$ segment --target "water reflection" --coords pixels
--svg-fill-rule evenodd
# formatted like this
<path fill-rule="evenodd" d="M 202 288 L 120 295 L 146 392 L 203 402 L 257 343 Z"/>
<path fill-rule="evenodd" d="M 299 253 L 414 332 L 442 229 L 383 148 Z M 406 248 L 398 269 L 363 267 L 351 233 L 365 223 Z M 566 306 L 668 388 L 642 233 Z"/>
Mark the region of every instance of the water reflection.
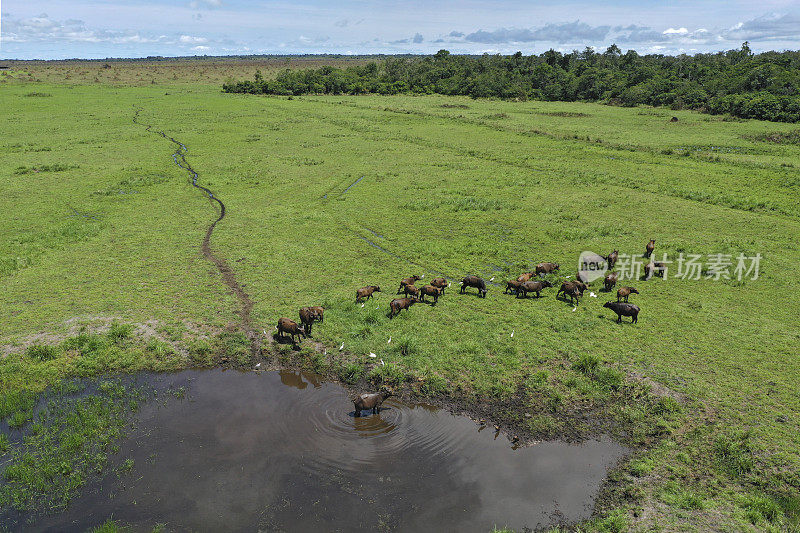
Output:
<path fill-rule="evenodd" d="M 488 531 L 495 525 L 521 528 L 547 525 L 556 513 L 572 521 L 590 515 L 592 498 L 607 470 L 625 451 L 607 438 L 578 445 L 550 441 L 517 450 L 491 427 L 484 432 L 471 420 L 424 405 L 407 405 L 391 397 L 380 414 L 356 417 L 347 390 L 309 374 L 293 372 L 226 373 L 189 371 L 153 377 L 161 388 L 187 386 L 189 401 L 173 401 L 165 407 L 154 402 L 143 405 L 134 435 L 123 442 L 116 461 L 134 458 L 134 473 L 120 479 L 110 476 L 74 500 L 67 512 L 38 520 L 36 530 L 82 531 L 111 517 L 143 530 L 164 522 L 171 530 L 224 531 L 302 531 L 311 530 L 374 531 L 380 529 L 402 531 Z"/>

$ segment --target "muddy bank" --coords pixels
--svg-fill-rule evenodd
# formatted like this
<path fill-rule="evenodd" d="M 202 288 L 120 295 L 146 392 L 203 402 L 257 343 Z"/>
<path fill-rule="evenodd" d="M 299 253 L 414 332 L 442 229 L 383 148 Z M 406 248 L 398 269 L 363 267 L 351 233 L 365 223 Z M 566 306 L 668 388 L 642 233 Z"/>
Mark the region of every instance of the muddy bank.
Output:
<path fill-rule="evenodd" d="M 314 375 L 290 371 L 246 372 L 211 370 L 152 375 L 148 381 L 159 389 L 186 390 L 184 398 L 164 404 L 153 402 L 143 406 L 131 436 L 121 442 L 117 460 L 134 459 L 134 468 L 127 477 L 108 476 L 92 489 L 77 496 L 65 513 L 37 520 L 35 529 L 51 531 L 81 531 L 111 516 L 140 530 L 161 522 L 176 530 L 284 530 L 403 531 L 436 530 L 485 531 L 504 524 L 519 530 L 584 519 L 592 513 L 593 499 L 608 471 L 626 451 L 607 437 L 578 444 L 547 442 L 516 449 L 504 435 L 429 405 L 388 399 L 381 414 L 355 418 L 347 389 Z"/>

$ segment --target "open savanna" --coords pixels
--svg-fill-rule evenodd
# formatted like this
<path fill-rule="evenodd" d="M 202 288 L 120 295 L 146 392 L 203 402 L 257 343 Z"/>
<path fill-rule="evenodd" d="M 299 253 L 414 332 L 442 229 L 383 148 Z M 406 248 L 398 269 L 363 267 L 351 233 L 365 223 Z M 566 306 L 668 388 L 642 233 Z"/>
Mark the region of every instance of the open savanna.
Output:
<path fill-rule="evenodd" d="M 253 325 L 269 334 L 280 316 L 296 317 L 300 305 L 325 305 L 325 323 L 316 325 L 312 334 L 328 351 L 305 340 L 299 355 L 265 342 L 266 351 L 355 383 L 364 378 L 447 402 L 450 397 L 530 436 L 577 436 L 609 431 L 635 450 L 630 462 L 615 470 L 588 528 L 765 530 L 797 529 L 800 482 L 800 328 L 797 323 L 800 282 L 800 146 L 759 140 L 767 134 L 792 132 L 797 126 L 754 121 L 730 121 L 691 112 L 572 103 L 514 102 L 434 96 L 346 96 L 263 97 L 223 94 L 215 84 L 124 86 L 104 84 L 69 85 L 13 82 L 1 87 L 0 204 L 5 215 L 0 231 L 2 382 L 7 391 L 40 390 L 66 376 L 144 368 L 167 369 L 199 363 L 191 356 L 194 339 L 239 327 L 239 301 L 226 289 L 216 268 L 201 255 L 199 245 L 216 209 L 172 161 L 173 144 L 142 126 L 146 123 L 188 146 L 187 160 L 228 209 L 210 241 L 215 255 L 225 259 L 253 303 Z M 492 285 L 486 299 L 458 294 L 458 282 L 466 273 L 509 280 L 541 260 L 561 263 L 563 275 L 573 275 L 581 250 L 641 254 L 649 238 L 656 238 L 656 259 L 684 254 L 762 254 L 760 278 L 743 282 L 675 279 L 672 264 L 668 278 L 632 282 L 642 293 L 631 300 L 642 308 L 638 324 L 621 323 L 601 304 L 613 298 L 595 283 L 576 309 L 546 290 L 542 299 L 516 299 Z M 143 328 L 177 350 L 138 349 L 109 357 L 90 367 L 63 340 L 79 326 L 114 322 Z M 388 304 L 402 277 L 443 275 L 455 282 L 436 306 L 418 304 L 389 321 Z M 354 302 L 355 288 L 375 284 L 384 290 L 363 306 Z M 29 345 L 59 346 L 44 362 Z"/>

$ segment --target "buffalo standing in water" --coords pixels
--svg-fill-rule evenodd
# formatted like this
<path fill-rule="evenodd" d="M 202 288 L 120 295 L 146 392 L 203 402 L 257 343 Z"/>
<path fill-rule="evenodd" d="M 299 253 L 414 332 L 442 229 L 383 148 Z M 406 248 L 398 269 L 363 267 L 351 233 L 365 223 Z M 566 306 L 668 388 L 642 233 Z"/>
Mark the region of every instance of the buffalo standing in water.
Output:
<path fill-rule="evenodd" d="M 358 397 L 354 399 L 355 416 L 357 417 L 361 416 L 361 410 L 371 409 L 373 413 L 379 413 L 381 404 L 389 397 L 393 394 L 387 391 L 376 393 L 368 393 L 359 395 Z"/>
<path fill-rule="evenodd" d="M 460 293 L 464 294 L 467 287 L 474 287 L 478 289 L 479 296 L 485 298 L 488 291 L 485 281 L 481 278 L 477 276 L 472 275 L 464 278 L 460 289 Z"/>
<path fill-rule="evenodd" d="M 638 322 L 638 316 L 640 309 L 639 307 L 633 304 L 621 302 L 605 302 L 604 307 L 612 309 L 618 316 L 617 323 L 620 323 L 622 316 L 630 316 L 632 319 L 632 323 Z"/>

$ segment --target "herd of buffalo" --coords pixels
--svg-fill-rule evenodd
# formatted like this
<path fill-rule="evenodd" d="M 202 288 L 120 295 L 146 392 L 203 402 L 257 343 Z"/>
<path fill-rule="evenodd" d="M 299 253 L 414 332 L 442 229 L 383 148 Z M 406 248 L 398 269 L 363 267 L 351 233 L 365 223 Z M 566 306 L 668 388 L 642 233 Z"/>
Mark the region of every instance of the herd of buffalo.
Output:
<path fill-rule="evenodd" d="M 391 299 L 388 317 L 393 318 L 417 302 L 426 302 L 425 298 L 429 296 L 431 305 L 435 305 L 451 283 L 443 277 L 433 279 L 429 284 L 417 288 L 417 282 L 425 277 L 415 275 L 401 280 L 396 294 L 403 297 Z M 515 280 L 506 280 L 504 294 L 512 294 L 519 298 L 527 298 L 529 293 L 534 293 L 540 299 L 542 290 L 553 287 L 552 282 L 541 278 L 561 270 L 558 263 L 544 262 L 536 265 L 534 271 L 521 273 Z M 324 320 L 324 307 L 304 307 L 299 310 L 300 324 L 288 318 L 279 318 L 277 326 L 277 334 L 282 337 L 289 336 L 294 344 L 296 338 L 310 335 L 313 324 Z M 617 300 L 606 302 L 603 307 L 611 309 L 617 316 L 617 323 L 621 322 L 623 316 L 631 317 L 631 323 L 637 323 L 640 309 L 637 305 L 628 302 L 630 294 L 640 294 L 636 288 L 629 286 L 620 286 L 617 291 Z M 589 281 L 586 271 L 578 271 L 575 281 L 563 281 L 555 297 L 569 300 L 571 304 L 577 305 L 587 288 Z M 381 403 L 392 393 L 381 392 L 360 395 L 354 400 L 355 416 L 360 416 L 361 410 L 368 409 L 379 412 Z M 609 293 L 617 284 L 618 274 L 612 270 L 618 259 L 618 249 L 604 257 L 608 271 L 603 280 L 603 289 Z M 476 289 L 479 297 L 485 298 L 488 292 L 487 282 L 479 276 L 469 275 L 461 280 L 459 293 L 463 294 L 470 288 Z M 382 292 L 379 286 L 371 285 L 357 289 L 355 301 L 363 304 L 377 292 Z M 664 276 L 665 264 L 650 260 L 645 266 L 645 280 L 657 275 Z M 644 257 L 651 258 L 656 241 L 652 239 L 646 245 Z"/>

